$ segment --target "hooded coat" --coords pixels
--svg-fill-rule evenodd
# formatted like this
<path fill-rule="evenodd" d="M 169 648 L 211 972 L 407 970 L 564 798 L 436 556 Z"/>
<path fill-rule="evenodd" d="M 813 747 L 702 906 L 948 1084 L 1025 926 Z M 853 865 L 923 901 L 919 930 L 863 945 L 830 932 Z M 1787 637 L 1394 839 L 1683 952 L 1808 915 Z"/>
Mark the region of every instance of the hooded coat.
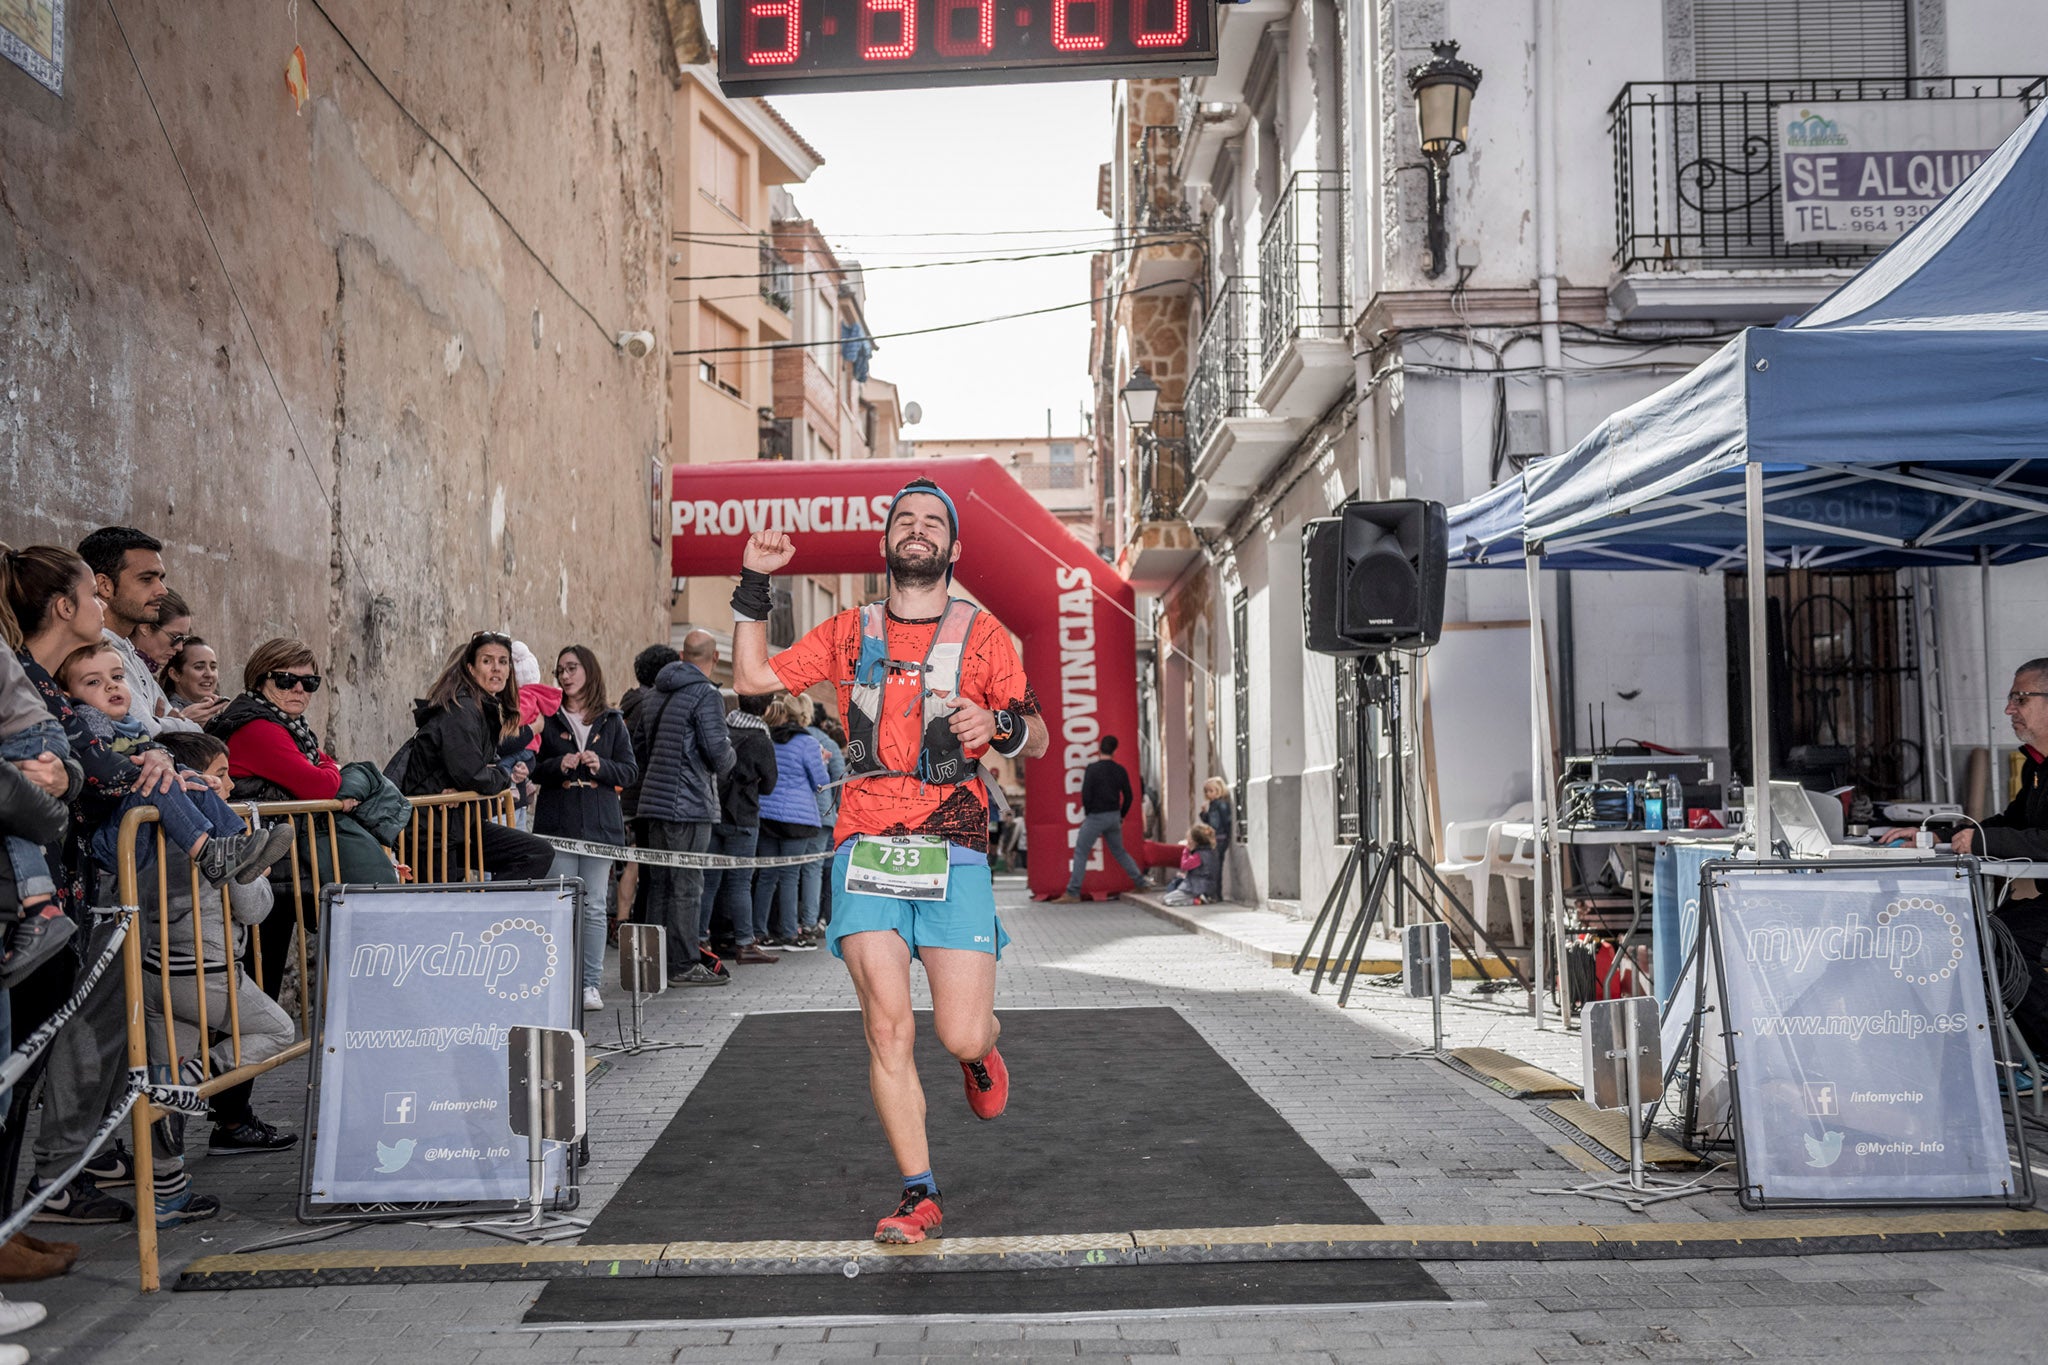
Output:
<path fill-rule="evenodd" d="M 719 819 L 719 805 L 714 779 L 732 770 L 736 756 L 724 722 L 723 704 L 717 687 L 694 665 L 680 660 L 665 665 L 656 679 L 655 695 L 642 702 L 632 736 L 634 752 L 640 763 L 641 779 L 636 818 L 674 823 L 713 823 Z"/>
<path fill-rule="evenodd" d="M 778 767 L 772 741 L 764 720 L 741 710 L 735 710 L 724 719 L 737 755 L 735 765 L 720 781 L 720 824 L 741 829 L 759 829 L 761 821 L 761 801 L 763 794 L 773 790 L 778 780 Z"/>
<path fill-rule="evenodd" d="M 497 697 L 485 696 L 464 680 L 448 705 L 417 699 L 413 705 L 416 730 L 401 790 L 407 796 L 432 795 L 448 790 L 467 791 L 486 796 L 500 794 L 511 785 L 510 776 L 499 763 L 501 743 L 501 710 Z"/>

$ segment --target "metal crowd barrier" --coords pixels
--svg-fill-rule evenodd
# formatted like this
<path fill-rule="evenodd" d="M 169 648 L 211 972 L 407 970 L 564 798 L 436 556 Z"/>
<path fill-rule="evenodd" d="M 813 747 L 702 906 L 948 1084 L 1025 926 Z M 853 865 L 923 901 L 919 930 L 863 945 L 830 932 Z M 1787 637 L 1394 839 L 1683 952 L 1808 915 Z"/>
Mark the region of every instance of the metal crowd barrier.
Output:
<path fill-rule="evenodd" d="M 313 983 L 325 977 L 311 970 L 318 947 L 305 911 L 323 886 L 341 881 L 336 818 L 344 809 L 338 800 L 240 805 L 266 821 L 291 820 L 298 839 L 287 861 L 298 974 L 298 1040 L 267 1060 L 245 1063 L 236 979 L 244 966 L 226 953 L 225 1022 L 208 1019 L 208 891 L 195 868 L 190 869 L 196 1020 L 202 1081 L 195 1089 L 205 1099 L 308 1054 L 313 1036 Z M 123 948 L 129 1068 L 150 1067 L 150 1022 L 145 991 L 145 936 L 155 942 L 161 1011 L 155 1022 L 174 1084 L 180 1070 L 169 961 L 170 916 L 166 842 L 154 807 L 141 807 L 126 815 L 118 839 L 117 892 L 120 905 L 139 908 L 142 902 L 136 851 L 142 837 L 154 838 L 155 914 L 139 914 Z M 511 823 L 512 801 L 510 792 L 488 797 L 458 793 L 413 797 L 411 822 L 389 853 L 421 882 L 482 880 L 481 827 L 486 820 Z M 146 1292 L 160 1289 L 150 1125 L 170 1112 L 142 1095 L 131 1110 L 140 1287 Z M 262 925 L 249 925 L 248 974 L 261 989 L 272 984 L 262 958 Z M 232 944 L 235 925 L 225 889 L 212 892 L 223 944 Z M 217 1028 L 230 1046 L 233 1066 L 215 1071 L 209 1040 Z M 324 849 L 332 862 L 312 868 L 313 884 L 307 884 L 300 850 L 311 846 L 316 861 Z M 273 881 L 281 896 L 288 881 L 280 875 Z M 451 863 L 450 834 L 456 834 L 457 855 Z M 287 913 L 287 906 L 275 904 L 271 915 Z M 142 827 L 157 826 L 147 837 Z"/>

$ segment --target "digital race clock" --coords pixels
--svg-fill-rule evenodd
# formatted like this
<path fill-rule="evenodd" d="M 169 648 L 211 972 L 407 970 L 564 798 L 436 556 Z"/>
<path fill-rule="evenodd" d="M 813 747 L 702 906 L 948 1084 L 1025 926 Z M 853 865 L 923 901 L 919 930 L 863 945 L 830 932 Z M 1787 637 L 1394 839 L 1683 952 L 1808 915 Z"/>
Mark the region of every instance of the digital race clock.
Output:
<path fill-rule="evenodd" d="M 1215 0 L 720 0 L 719 80 L 726 94 L 757 95 L 781 91 L 902 87 L 1195 74 L 1215 69 Z"/>

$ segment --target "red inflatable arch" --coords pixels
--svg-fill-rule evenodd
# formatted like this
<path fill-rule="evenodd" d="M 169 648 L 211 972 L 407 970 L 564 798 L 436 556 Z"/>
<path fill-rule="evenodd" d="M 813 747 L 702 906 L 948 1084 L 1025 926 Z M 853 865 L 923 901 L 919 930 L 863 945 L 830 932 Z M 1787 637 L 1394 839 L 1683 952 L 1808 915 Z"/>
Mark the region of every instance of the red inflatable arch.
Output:
<path fill-rule="evenodd" d="M 1030 495 L 993 458 L 972 458 L 787 463 L 756 461 L 674 467 L 672 479 L 672 567 L 677 577 L 737 575 L 746 538 L 758 528 L 789 532 L 797 551 L 790 572 L 829 574 L 878 572 L 882 524 L 892 495 L 915 476 L 934 478 L 952 497 L 962 522 L 956 580 L 1022 640 L 1022 660 L 1052 736 L 1048 754 L 1025 765 L 1029 885 L 1045 897 L 1063 891 L 1080 816 L 1081 776 L 1105 733 L 1123 741 L 1118 755 L 1139 790 L 1134 592 L 1127 582 Z M 1126 845 L 1142 865 L 1156 865 L 1177 860 L 1178 847 L 1144 843 L 1140 803 L 1135 802 L 1123 828 Z M 1126 888 L 1127 879 L 1098 845 L 1083 890 L 1111 894 Z"/>

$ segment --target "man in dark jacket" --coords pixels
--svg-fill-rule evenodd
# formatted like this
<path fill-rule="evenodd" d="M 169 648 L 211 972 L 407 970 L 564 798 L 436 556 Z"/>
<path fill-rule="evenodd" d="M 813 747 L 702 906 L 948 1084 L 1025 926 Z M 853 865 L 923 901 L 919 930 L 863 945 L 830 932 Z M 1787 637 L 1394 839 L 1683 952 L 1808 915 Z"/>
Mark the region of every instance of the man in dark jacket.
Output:
<path fill-rule="evenodd" d="M 629 738 L 636 746 L 636 780 L 620 790 L 621 811 L 627 823 L 629 842 L 638 846 L 646 846 L 645 836 L 636 814 L 640 787 L 638 764 L 644 760 L 635 737 L 639 734 L 641 712 L 646 703 L 657 696 L 655 686 L 660 670 L 680 657 L 674 647 L 656 643 L 645 648 L 635 656 L 633 667 L 637 685 L 622 695 L 619 707 Z M 641 877 L 639 863 L 626 862 L 621 871 L 618 888 L 617 914 L 638 923 L 648 923 L 647 898 L 650 883 Z"/>
<path fill-rule="evenodd" d="M 761 796 L 776 789 L 779 771 L 775 749 L 763 717 L 772 699 L 769 695 L 738 696 L 736 709 L 724 718 L 735 750 L 735 764 L 720 783 L 720 818 L 712 834 L 711 851 L 735 858 L 753 858 L 757 853 L 761 830 Z M 753 919 L 753 871 L 747 868 L 711 869 L 706 876 L 701 906 L 700 932 L 710 937 L 714 910 L 722 906 L 733 936 L 733 958 L 739 962 L 758 965 L 773 964 L 781 959 L 757 945 Z"/>
<path fill-rule="evenodd" d="M 1987 858 L 2048 862 L 2048 656 L 2029 661 L 2016 672 L 2004 710 L 2026 756 L 2018 793 L 2005 810 L 1982 821 L 1982 837 L 1967 828 L 1956 832 L 1951 841 L 1954 852 Z M 2009 900 L 1996 914 L 2014 938 L 2031 967 L 2029 991 L 2011 1015 L 2037 1054 L 2048 1050 L 2048 966 L 2043 960 L 2048 951 L 2048 897 L 2036 896 Z"/>
<path fill-rule="evenodd" d="M 1084 770 L 1081 795 L 1084 818 L 1077 833 L 1069 882 L 1064 892 L 1053 903 L 1073 903 L 1079 901 L 1081 887 L 1096 841 L 1102 840 L 1135 885 L 1143 885 L 1144 873 L 1125 849 L 1122 839 L 1122 826 L 1134 799 L 1127 771 L 1113 757 L 1118 747 L 1118 737 L 1105 735 L 1100 742 L 1101 757 Z"/>
<path fill-rule="evenodd" d="M 710 633 L 699 630 L 686 635 L 680 659 L 663 667 L 655 681 L 656 696 L 643 703 L 632 737 L 642 776 L 637 812 L 649 848 L 699 853 L 707 851 L 719 809 L 714 779 L 732 769 L 736 758 L 724 722 L 720 693 L 703 671 L 716 663 L 716 644 Z M 649 865 L 648 920 L 665 926 L 672 983 L 691 984 L 691 968 L 700 967 L 698 926 L 703 868 Z"/>

